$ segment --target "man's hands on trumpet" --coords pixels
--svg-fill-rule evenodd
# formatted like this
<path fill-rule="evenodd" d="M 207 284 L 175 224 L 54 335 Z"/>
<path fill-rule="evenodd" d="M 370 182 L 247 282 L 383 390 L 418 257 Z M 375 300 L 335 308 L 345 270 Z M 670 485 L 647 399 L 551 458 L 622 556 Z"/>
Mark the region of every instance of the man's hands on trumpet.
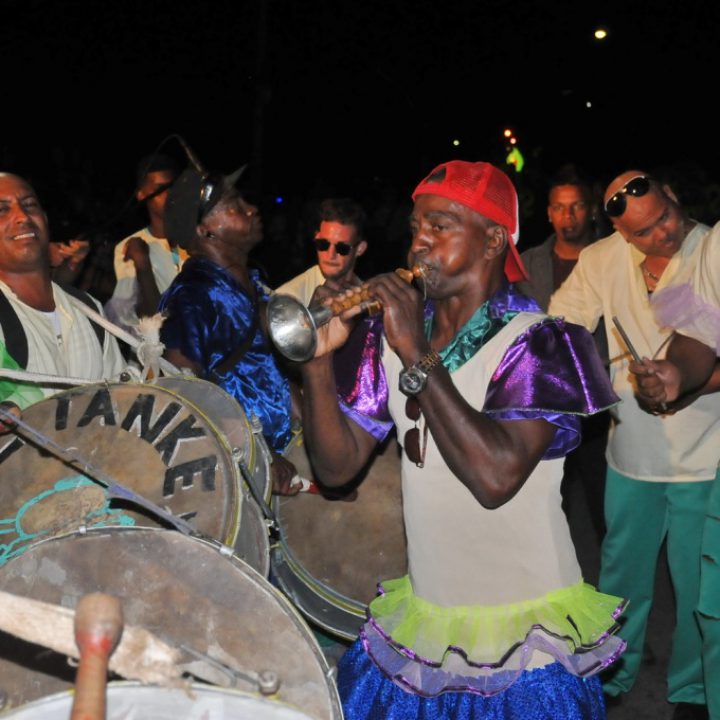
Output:
<path fill-rule="evenodd" d="M 340 315 L 332 317 L 330 321 L 317 329 L 317 347 L 314 357 L 319 358 L 343 346 L 349 337 L 353 324 L 353 318 L 361 313 L 363 309 L 359 306 L 351 308 Z M 317 287 L 310 302 L 310 306 L 317 305 L 329 305 L 340 297 L 352 294 L 352 288 L 344 286 L 332 280 L 326 280 L 325 284 Z"/>
<path fill-rule="evenodd" d="M 414 363 L 430 350 L 430 345 L 424 330 L 423 296 L 396 273 L 389 273 L 372 278 L 368 284 L 370 295 L 382 303 L 383 321 L 384 332 L 389 345 L 398 355 L 406 366 Z"/>
<path fill-rule="evenodd" d="M 424 335 L 423 298 L 415 288 L 395 272 L 380 275 L 361 285 L 343 286 L 329 280 L 315 291 L 310 305 L 320 304 L 331 305 L 345 299 L 352 302 L 347 309 L 335 316 L 326 324 L 318 328 L 316 359 L 339 348 L 347 341 L 355 318 L 363 312 L 367 305 L 378 301 L 381 305 L 385 334 L 390 346 L 407 365 L 413 363 L 429 350 L 429 343 Z"/>

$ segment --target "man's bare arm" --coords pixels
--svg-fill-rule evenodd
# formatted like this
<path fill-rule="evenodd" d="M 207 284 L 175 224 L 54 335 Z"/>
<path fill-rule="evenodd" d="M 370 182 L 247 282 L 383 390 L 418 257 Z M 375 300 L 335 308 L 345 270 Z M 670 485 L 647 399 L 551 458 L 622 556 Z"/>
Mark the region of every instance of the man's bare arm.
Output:
<path fill-rule="evenodd" d="M 302 368 L 303 382 L 303 431 L 306 437 L 308 450 L 314 468 L 322 483 L 331 487 L 341 486 L 357 475 L 369 458 L 377 443 L 373 437 L 341 412 L 337 396 L 336 384 L 331 355 L 324 355 L 304 364 Z"/>

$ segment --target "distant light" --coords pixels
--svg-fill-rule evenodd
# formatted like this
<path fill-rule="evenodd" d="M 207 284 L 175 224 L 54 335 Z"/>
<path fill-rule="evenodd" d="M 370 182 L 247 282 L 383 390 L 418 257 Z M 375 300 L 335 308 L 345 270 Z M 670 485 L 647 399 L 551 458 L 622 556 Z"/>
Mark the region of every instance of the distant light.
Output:
<path fill-rule="evenodd" d="M 506 164 L 514 166 L 516 172 L 519 173 L 522 171 L 525 162 L 522 154 L 517 147 L 514 147 L 506 157 Z"/>
<path fill-rule="evenodd" d="M 517 139 L 513 137 L 511 137 L 509 141 L 511 145 L 515 145 L 517 143 Z"/>
<path fill-rule="evenodd" d="M 457 139 L 456 139 L 452 141 L 453 146 L 457 146 L 456 147 L 460 145 L 460 141 Z"/>
<path fill-rule="evenodd" d="M 281 196 L 276 196 L 275 199 L 275 203 L 278 204 L 278 205 L 283 203 L 284 202 L 284 198 Z"/>
<path fill-rule="evenodd" d="M 585 105 L 586 105 L 586 108 L 590 108 L 592 107 L 592 103 L 591 101 L 587 101 Z"/>
<path fill-rule="evenodd" d="M 600 27 L 594 31 L 594 35 L 595 39 L 599 40 L 603 40 L 607 38 L 608 34 L 608 33 L 607 29 Z"/>
<path fill-rule="evenodd" d="M 506 138 L 510 138 L 513 134 L 512 130 L 510 129 L 505 129 L 503 134 Z"/>

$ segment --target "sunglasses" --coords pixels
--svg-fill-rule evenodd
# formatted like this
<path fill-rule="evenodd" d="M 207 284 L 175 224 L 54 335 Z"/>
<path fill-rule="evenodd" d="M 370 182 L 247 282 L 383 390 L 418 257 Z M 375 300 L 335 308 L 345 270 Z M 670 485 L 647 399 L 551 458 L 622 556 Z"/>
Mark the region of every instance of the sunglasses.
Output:
<path fill-rule="evenodd" d="M 651 185 L 650 179 L 646 176 L 641 175 L 633 177 L 629 180 L 615 193 L 609 198 L 605 205 L 605 211 L 609 217 L 619 217 L 624 213 L 627 207 L 627 196 L 639 197 L 643 197 L 649 192 Z"/>
<path fill-rule="evenodd" d="M 348 256 L 355 246 L 345 242 L 341 241 L 334 244 L 335 251 L 342 256 Z M 315 247 L 318 252 L 327 252 L 332 244 L 329 240 L 324 238 L 315 238 L 313 241 Z"/>
<path fill-rule="evenodd" d="M 418 425 L 421 415 L 421 409 L 418 401 L 416 397 L 408 397 L 406 403 L 405 409 L 406 415 L 409 419 L 416 423 L 415 427 L 408 430 L 405 434 L 403 442 L 403 446 L 408 459 L 419 467 L 423 468 L 426 454 L 428 429 L 427 423 L 424 424 L 423 434 L 421 443 L 420 430 Z"/>

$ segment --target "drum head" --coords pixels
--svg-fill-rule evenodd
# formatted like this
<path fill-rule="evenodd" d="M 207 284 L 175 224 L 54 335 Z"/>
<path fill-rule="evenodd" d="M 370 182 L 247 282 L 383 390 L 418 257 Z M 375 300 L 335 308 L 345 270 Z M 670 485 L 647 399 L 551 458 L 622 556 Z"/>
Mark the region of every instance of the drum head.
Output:
<path fill-rule="evenodd" d="M 177 689 L 168 689 L 131 683 L 113 682 L 107 686 L 107 720 L 114 720 L 218 720 L 313 720 L 311 716 L 297 709 L 276 701 L 229 690 L 194 684 L 188 691 Z M 2 716 L 16 720 L 66 720 L 70 717 L 73 701 L 73 693 L 67 692 L 53 695 L 28 704 Z"/>
<path fill-rule="evenodd" d="M 213 421 L 216 427 L 221 431 L 231 448 L 236 459 L 244 465 L 250 473 L 257 489 L 268 503 L 270 499 L 272 490 L 267 460 L 255 441 L 252 425 L 239 402 L 217 385 L 200 379 L 171 376 L 157 378 L 153 383 L 176 393 L 187 399 Z"/>
<path fill-rule="evenodd" d="M 159 378 L 153 383 L 180 395 L 190 402 L 218 428 L 231 448 L 234 461 L 243 465 L 247 472 L 247 480 L 253 484 L 253 488 L 248 488 L 244 478 L 242 484 L 247 489 L 241 509 L 240 530 L 234 546 L 241 558 L 267 577 L 269 570 L 269 543 L 268 530 L 263 512 L 254 498 L 261 497 L 266 503 L 270 503 L 272 487 L 268 452 L 261 435 L 259 442 L 253 431 L 252 426 L 240 404 L 219 386 L 201 379 L 172 376 Z M 262 550 L 258 555 L 264 560 L 261 567 L 255 561 L 258 548 Z"/>
<path fill-rule="evenodd" d="M 126 623 L 146 628 L 168 644 L 182 649 L 182 664 L 197 659 L 188 649 L 220 661 L 245 675 L 267 671 L 275 672 L 281 681 L 276 698 L 307 713 L 314 718 L 341 718 L 340 704 L 325 661 L 310 631 L 290 603 L 253 569 L 234 556 L 223 555 L 219 544 L 193 539 L 174 531 L 111 528 L 54 538 L 38 543 L 7 563 L 0 574 L 0 590 L 73 608 L 81 596 L 97 590 L 120 597 Z M 0 633 L 0 690 L 6 694 L 13 707 L 68 688 L 75 673 L 60 655 Z M 240 675 L 236 684 L 239 690 L 256 693 L 256 687 Z"/>
<path fill-rule="evenodd" d="M 77 388 L 57 394 L 23 410 L 23 419 L 52 441 L 65 448 L 74 448 L 78 454 L 106 475 L 162 507 L 188 519 L 198 531 L 232 546 L 237 540 L 243 501 L 239 476 L 229 445 L 207 416 L 175 392 L 151 385 L 133 384 L 97 384 Z M 0 565 L 43 537 L 64 533 L 83 525 L 128 525 L 157 526 L 160 521 L 126 501 L 109 500 L 104 489 L 29 440 L 11 434 L 0 438 L 0 541 Z M 262 570 L 268 564 L 262 547 L 256 557 L 251 550 L 247 561 Z"/>
<path fill-rule="evenodd" d="M 399 445 L 393 436 L 371 461 L 363 474 L 352 483 L 358 487 L 348 500 L 329 500 L 319 494 L 303 493 L 293 497 L 275 497 L 275 507 L 281 530 L 281 543 L 272 549 L 271 562 L 280 585 L 309 619 L 329 631 L 345 639 L 354 639 L 366 617 L 366 605 L 375 597 L 379 581 L 407 574 L 406 545 L 402 512 Z M 312 478 L 312 471 L 300 434 L 285 454 L 303 477 Z"/>

